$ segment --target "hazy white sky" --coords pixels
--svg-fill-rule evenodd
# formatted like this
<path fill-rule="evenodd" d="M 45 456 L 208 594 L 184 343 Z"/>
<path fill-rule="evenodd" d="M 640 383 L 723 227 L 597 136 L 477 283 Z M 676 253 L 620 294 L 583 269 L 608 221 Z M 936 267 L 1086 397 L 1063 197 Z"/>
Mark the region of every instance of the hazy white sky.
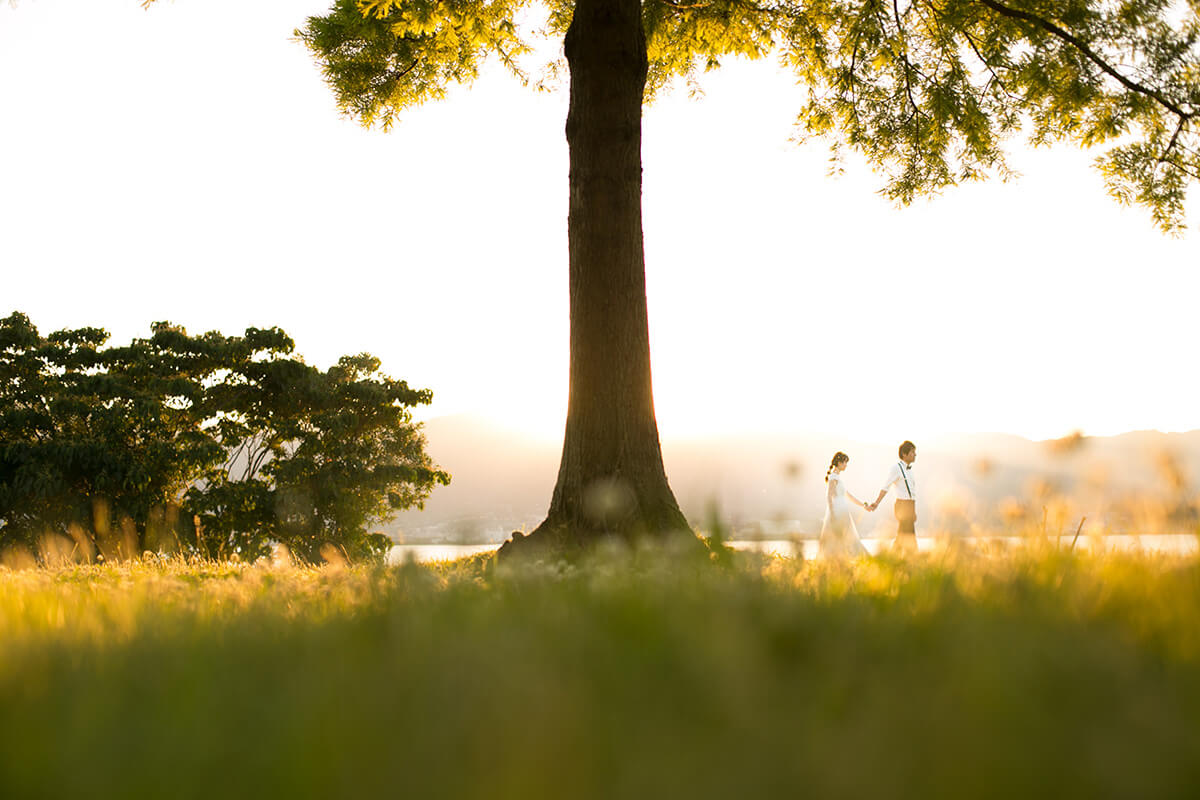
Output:
<path fill-rule="evenodd" d="M 391 374 L 435 391 L 435 405 L 422 416 L 470 411 L 546 437 L 561 434 L 567 390 L 567 342 L 565 94 L 534 94 L 497 71 L 415 112 L 391 133 L 370 132 L 341 117 L 309 56 L 290 36 L 307 15 L 324 12 L 328 0 L 162 0 L 147 11 L 135 0 L 22 0 L 0 6 L 0 314 L 23 310 L 45 331 L 101 324 L 119 341 L 146 334 L 151 321 L 169 319 L 196 331 L 280 325 L 310 362 L 326 365 L 343 353 L 373 351 Z M 1200 428 L 1193 350 L 1200 269 L 1197 233 L 1173 240 L 1156 233 L 1145 213 L 1110 202 L 1086 154 L 1069 148 L 1029 151 L 1013 143 L 1019 182 L 974 185 L 900 211 L 874 194 L 880 179 L 853 161 L 842 179 L 826 178 L 826 146 L 788 143 L 801 92 L 773 63 L 735 63 L 705 78 L 703 100 L 678 90 L 647 111 L 644 143 L 647 276 L 658 419 L 665 437 L 748 430 L 819 430 L 884 441 L 962 431 L 1006 431 L 1029 436 Z"/>

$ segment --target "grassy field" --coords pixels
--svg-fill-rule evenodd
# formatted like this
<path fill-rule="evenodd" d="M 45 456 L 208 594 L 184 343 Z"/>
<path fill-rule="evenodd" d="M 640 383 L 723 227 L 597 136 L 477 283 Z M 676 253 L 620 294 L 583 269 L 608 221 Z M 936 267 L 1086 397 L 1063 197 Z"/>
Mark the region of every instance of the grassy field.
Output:
<path fill-rule="evenodd" d="M 1091 555 L 1024 549 L 986 554 L 943 550 L 907 560 L 883 557 L 842 565 L 723 552 L 713 560 L 653 552 L 604 554 L 588 564 L 496 569 L 487 558 L 427 566 L 304 569 L 174 561 L 0 572 L 0 793 L 5 797 L 399 797 L 520 798 L 681 797 L 1179 797 L 1200 795 L 1200 564 L 1193 556 Z"/>

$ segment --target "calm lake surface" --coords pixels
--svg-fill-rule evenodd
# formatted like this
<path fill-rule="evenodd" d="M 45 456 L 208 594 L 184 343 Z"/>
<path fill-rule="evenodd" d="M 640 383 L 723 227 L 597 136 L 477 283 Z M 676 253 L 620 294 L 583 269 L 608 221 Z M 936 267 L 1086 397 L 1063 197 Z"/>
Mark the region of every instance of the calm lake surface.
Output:
<path fill-rule="evenodd" d="M 1103 537 L 1080 536 L 1076 548 L 1092 550 L 1139 550 L 1180 554 L 1190 554 L 1200 551 L 1200 538 L 1189 535 L 1112 535 Z M 404 544 L 395 546 L 388 552 L 387 561 L 391 564 L 403 563 L 410 558 L 418 562 L 449 560 L 498 549 L 498 544 Z M 819 542 L 814 539 L 789 540 L 783 539 L 754 541 L 729 541 L 729 545 L 737 549 L 792 556 L 799 552 L 806 560 L 819 556 Z M 1017 537 L 996 537 L 992 538 L 964 538 L 963 541 L 980 545 L 992 543 L 1018 546 L 1027 540 Z M 864 545 L 872 554 L 891 544 L 891 539 L 864 539 Z M 938 546 L 939 540 L 934 538 L 918 538 L 919 550 L 929 550 Z M 1060 537 L 1061 545 L 1068 548 L 1074 535 Z"/>

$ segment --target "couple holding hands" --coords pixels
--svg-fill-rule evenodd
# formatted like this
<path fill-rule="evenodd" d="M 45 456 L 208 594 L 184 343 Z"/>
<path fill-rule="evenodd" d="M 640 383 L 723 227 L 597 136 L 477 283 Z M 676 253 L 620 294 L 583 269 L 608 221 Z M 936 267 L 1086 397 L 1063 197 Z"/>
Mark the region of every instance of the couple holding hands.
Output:
<path fill-rule="evenodd" d="M 863 502 L 846 491 L 843 480 L 843 473 L 849 462 L 849 456 L 839 451 L 834 455 L 826 477 L 826 510 L 820 537 L 820 550 L 823 555 L 846 556 L 865 555 L 867 552 L 858 534 L 851 512 L 850 503 L 856 504 L 868 511 L 874 511 L 889 491 L 894 489 L 897 497 L 894 508 L 898 529 L 895 547 L 916 550 L 915 522 L 916 518 L 915 503 L 916 482 L 912 470 L 916 457 L 916 446 L 910 441 L 905 441 L 898 447 L 899 460 L 891 466 L 886 480 L 875 501 L 871 503 Z"/>

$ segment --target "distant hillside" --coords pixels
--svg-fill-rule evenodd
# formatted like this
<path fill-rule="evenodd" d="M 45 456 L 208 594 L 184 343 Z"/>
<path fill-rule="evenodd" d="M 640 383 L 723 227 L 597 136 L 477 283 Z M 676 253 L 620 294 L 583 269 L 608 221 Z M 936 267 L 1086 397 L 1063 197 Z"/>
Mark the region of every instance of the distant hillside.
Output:
<path fill-rule="evenodd" d="M 916 467 L 921 483 L 921 521 L 933 527 L 966 524 L 956 518 L 981 519 L 1005 503 L 1022 502 L 1039 513 L 1046 492 L 1068 497 L 1083 510 L 1125 493 L 1166 491 L 1175 480 L 1193 494 L 1200 471 L 1200 430 L 1183 433 L 1135 432 L 1114 436 L 1040 443 L 1007 434 L 972 434 L 921 443 Z M 852 455 L 846 483 L 853 493 L 873 499 L 895 454 L 894 446 L 856 443 L 819 434 L 788 434 L 777 436 L 732 436 L 663 442 L 663 451 L 670 483 L 687 517 L 696 527 L 705 527 L 712 508 L 743 535 L 813 534 L 819 530 L 823 508 L 824 474 L 832 453 L 840 449 Z M 498 541 L 517 528 L 531 529 L 544 517 L 555 481 L 560 451 L 560 443 L 527 439 L 469 415 L 433 419 L 424 425 L 431 455 L 454 476 L 450 486 L 436 489 L 423 511 L 403 511 L 386 530 L 394 536 L 410 540 Z M 867 536 L 878 523 L 885 534 L 892 517 L 883 509 L 860 520 L 860 530 Z"/>

